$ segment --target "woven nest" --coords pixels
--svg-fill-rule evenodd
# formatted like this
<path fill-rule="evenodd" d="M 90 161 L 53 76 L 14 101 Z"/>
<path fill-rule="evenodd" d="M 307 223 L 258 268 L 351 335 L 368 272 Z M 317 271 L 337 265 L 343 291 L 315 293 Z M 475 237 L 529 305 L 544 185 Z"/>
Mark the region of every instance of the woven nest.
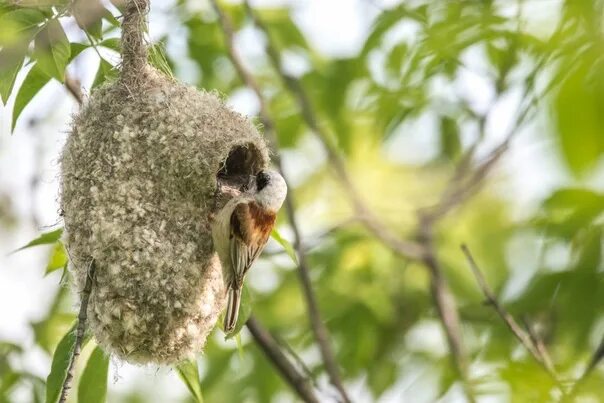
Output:
<path fill-rule="evenodd" d="M 230 109 L 215 95 L 186 86 L 160 74 L 145 64 L 136 68 L 136 74 L 122 74 L 121 78 L 98 89 L 75 118 L 61 158 L 62 175 L 61 200 L 65 224 L 65 241 L 71 257 L 71 271 L 74 275 L 76 291 L 83 290 L 89 265 L 95 260 L 96 273 L 88 308 L 89 326 L 98 343 L 107 351 L 131 363 L 173 363 L 200 351 L 224 306 L 224 286 L 219 262 L 213 248 L 210 229 L 210 218 L 229 198 L 243 190 L 250 177 L 266 166 L 269 160 L 266 144 L 250 121 Z"/>

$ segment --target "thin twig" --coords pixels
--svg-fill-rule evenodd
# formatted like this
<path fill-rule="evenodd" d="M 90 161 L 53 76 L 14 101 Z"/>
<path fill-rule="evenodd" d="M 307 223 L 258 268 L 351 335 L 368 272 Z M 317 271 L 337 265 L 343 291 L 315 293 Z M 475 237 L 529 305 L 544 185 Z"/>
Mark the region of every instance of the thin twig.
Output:
<path fill-rule="evenodd" d="M 67 374 L 62 386 L 59 403 L 65 403 L 73 380 L 75 363 L 80 354 L 82 342 L 83 341 L 86 328 L 87 314 L 87 308 L 95 277 L 96 265 L 94 260 L 92 260 L 88 268 L 84 288 L 81 294 L 81 302 L 78 317 L 78 322 L 76 330 L 76 336 L 73 349 L 69 361 L 67 369 Z"/>
<path fill-rule="evenodd" d="M 420 260 L 423 254 L 423 247 L 415 242 L 401 239 L 382 223 L 366 205 L 363 201 L 352 180 L 344 162 L 331 138 L 320 125 L 306 92 L 298 80 L 283 70 L 281 66 L 280 55 L 271 40 L 267 27 L 252 8 L 247 0 L 243 3 L 258 29 L 262 30 L 267 38 L 265 50 L 275 70 L 281 78 L 284 84 L 293 95 L 301 111 L 302 116 L 307 125 L 320 141 L 327 152 L 328 160 L 342 184 L 352 203 L 357 215 L 368 229 L 380 240 L 401 255 L 409 259 Z"/>
<path fill-rule="evenodd" d="M 65 403 L 73 380 L 74 365 L 81 352 L 81 346 L 85 331 L 87 316 L 87 308 L 95 276 L 96 265 L 93 259 L 88 268 L 84 288 L 81 294 L 81 302 L 78 317 L 78 322 L 76 330 L 76 339 L 74 344 L 74 348 L 70 357 L 67 371 L 67 375 L 62 386 L 59 403 Z M 81 89 L 76 80 L 73 79 L 65 72 L 65 84 L 70 93 L 80 106 L 83 101 L 83 97 Z"/>
<path fill-rule="evenodd" d="M 526 317 L 522 317 L 521 319 L 525 328 L 527 331 L 533 343 L 542 360 L 544 365 L 553 373 L 555 373 L 555 368 L 549 352 L 546 347 L 544 343 L 542 338 L 538 335 L 532 324 L 528 321 Z"/>
<path fill-rule="evenodd" d="M 459 373 L 470 400 L 474 401 L 473 393 L 469 384 L 467 374 L 467 359 L 462 345 L 461 328 L 454 298 L 447 285 L 432 248 L 431 241 L 431 221 L 423 221 L 420 227 L 420 243 L 401 239 L 382 223 L 365 204 L 356 189 L 351 179 L 344 162 L 330 138 L 320 125 L 306 92 L 298 80 L 286 73 L 281 67 L 279 54 L 272 42 L 266 26 L 246 1 L 244 3 L 255 24 L 267 35 L 267 42 L 266 51 L 275 69 L 296 100 L 306 123 L 322 143 L 327 152 L 329 161 L 350 199 L 358 216 L 367 229 L 378 239 L 397 254 L 405 258 L 424 262 L 430 268 L 432 296 L 445 332 L 455 367 Z"/>
<path fill-rule="evenodd" d="M 66 71 L 65 76 L 65 80 L 64 84 L 67 89 L 80 106 L 83 102 L 83 96 L 79 81 L 70 76 Z"/>
<path fill-rule="evenodd" d="M 474 148 L 472 148 L 465 159 L 459 164 L 457 179 L 449 191 L 445 192 L 434 210 L 420 210 L 419 219 L 420 223 L 418 237 L 420 242 L 409 241 L 400 238 L 381 222 L 365 204 L 353 184 L 344 162 L 331 138 L 321 126 L 308 97 L 300 82 L 282 69 L 279 53 L 271 40 L 267 27 L 250 6 L 248 1 L 244 1 L 245 6 L 257 27 L 266 34 L 267 40 L 266 52 L 274 68 L 298 104 L 304 121 L 322 143 L 327 152 L 328 160 L 342 184 L 352 203 L 357 214 L 367 229 L 396 253 L 404 258 L 422 261 L 429 268 L 431 275 L 431 285 L 434 302 L 436 306 L 447 337 L 454 362 L 464 381 L 469 398 L 473 399 L 471 389 L 468 385 L 466 372 L 467 368 L 465 353 L 463 347 L 458 314 L 453 296 L 448 288 L 434 250 L 431 232 L 436 221 L 471 196 L 480 186 L 488 174 L 508 148 L 511 141 L 525 121 L 531 108 L 537 101 L 537 96 L 533 97 L 528 106 L 521 110 L 504 141 L 498 146 L 481 162 L 474 169 L 470 169 Z M 543 64 L 539 62 L 534 71 L 539 71 Z M 527 95 L 532 85 L 524 89 Z"/>
<path fill-rule="evenodd" d="M 424 255 L 423 262 L 428 268 L 430 274 L 431 294 L 446 336 L 449 349 L 454 367 L 457 371 L 462 382 L 466 395 L 470 402 L 476 402 L 475 394 L 468 375 L 468 361 L 462 338 L 461 327 L 459 316 L 456 306 L 456 302 L 444 276 L 433 245 L 432 224 L 430 220 L 422 220 L 420 227 L 420 239 L 427 250 Z"/>
<path fill-rule="evenodd" d="M 298 372 L 281 350 L 279 346 L 268 331 L 266 331 L 258 321 L 251 315 L 245 324 L 256 342 L 270 361 L 279 369 L 279 372 L 287 383 L 292 387 L 303 401 L 312 403 L 319 402 L 308 379 Z"/>
<path fill-rule="evenodd" d="M 565 399 L 561 400 L 565 403 L 568 402 L 573 402 L 575 397 L 579 392 L 582 386 L 587 380 L 593 371 L 600 363 L 604 358 L 604 336 L 599 345 L 592 355 L 588 364 L 583 372 L 579 378 L 577 379 L 568 392 Z"/>
<path fill-rule="evenodd" d="M 311 371 L 306 364 L 302 359 L 293 349 L 287 342 L 277 335 L 273 333 L 272 335 L 275 340 L 281 348 L 287 352 L 287 353 L 300 368 L 305 375 L 312 384 L 315 389 L 319 390 L 321 389 Z"/>
<path fill-rule="evenodd" d="M 294 235 L 293 245 L 298 255 L 298 270 L 307 307 L 310 321 L 325 367 L 331 383 L 338 391 L 343 402 L 351 402 L 343 385 L 336 360 L 330 344 L 329 333 L 321 318 L 320 312 L 313 289 L 306 257 L 303 247 L 300 230 L 295 215 L 295 206 L 291 192 L 287 196 L 285 202 L 285 210 Z M 220 7 L 215 0 L 210 0 L 218 16 L 220 25 L 225 37 L 227 49 L 232 62 L 245 84 L 254 91 L 259 101 L 260 107 L 260 115 L 265 131 L 274 150 L 277 150 L 277 137 L 274 131 L 275 126 L 268 112 L 267 103 L 256 80 L 244 65 L 234 46 L 234 35 L 232 25 L 230 20 Z M 279 171 L 287 183 L 289 183 L 280 159 L 278 153 L 275 162 Z"/>
<path fill-rule="evenodd" d="M 279 54 L 272 42 L 267 28 L 251 7 L 245 0 L 246 9 L 260 30 L 264 32 L 267 37 L 266 51 L 273 66 L 286 86 L 295 98 L 302 113 L 303 118 L 308 126 L 322 143 L 327 152 L 329 161 L 350 199 L 358 216 L 367 229 L 377 238 L 400 256 L 409 259 L 422 261 L 430 268 L 432 295 L 448 341 L 454 364 L 460 375 L 470 401 L 474 401 L 473 393 L 468 381 L 467 370 L 467 359 L 463 348 L 459 318 L 453 296 L 449 289 L 433 252 L 431 242 L 431 221 L 424 221 L 420 227 L 420 237 L 421 243 L 404 240 L 397 236 L 377 218 L 362 200 L 351 179 L 344 162 L 330 138 L 320 125 L 307 95 L 299 81 L 285 72 L 281 67 Z"/>
<path fill-rule="evenodd" d="M 590 360 L 590 362 L 586 369 L 584 373 L 583 378 L 587 377 L 597 366 L 604 358 L 604 338 L 603 338 L 600 344 L 592 356 Z"/>
<path fill-rule="evenodd" d="M 487 301 L 495 310 L 512 333 L 529 352 L 538 363 L 539 363 L 559 386 L 559 380 L 553 366 L 548 365 L 531 337 L 520 325 L 514 318 L 499 302 L 496 296 L 486 281 L 468 247 L 464 243 L 461 248 L 476 279 L 479 286 Z"/>

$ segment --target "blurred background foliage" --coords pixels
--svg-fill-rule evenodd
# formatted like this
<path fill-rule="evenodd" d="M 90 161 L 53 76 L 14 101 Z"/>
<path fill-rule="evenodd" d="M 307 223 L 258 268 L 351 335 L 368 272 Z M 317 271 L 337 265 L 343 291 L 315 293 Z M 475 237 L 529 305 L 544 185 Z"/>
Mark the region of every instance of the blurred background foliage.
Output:
<path fill-rule="evenodd" d="M 563 389 L 569 389 L 587 366 L 604 335 L 603 221 L 604 201 L 604 42 L 602 22 L 604 2 L 597 0 L 493 0 L 377 2 L 362 0 L 375 17 L 362 45 L 352 54 L 334 57 L 318 50 L 293 16 L 295 1 L 255 7 L 267 27 L 271 43 L 279 50 L 283 70 L 302 82 L 322 128 L 340 151 L 365 203 L 401 238 L 414 237 L 418 230 L 417 210 L 436 204 L 465 156 L 483 157 L 511 131 L 514 137 L 511 154 L 521 146 L 530 149 L 488 176 L 482 189 L 437 223 L 435 237 L 436 252 L 461 317 L 463 339 L 469 358 L 469 378 L 479 401 L 547 402 L 560 399 L 560 387 L 521 345 L 485 300 L 458 246 L 467 242 L 497 297 L 516 319 L 528 322 L 551 355 Z M 363 227 L 330 167 L 327 156 L 305 122 L 295 97 L 288 90 L 262 50 L 269 39 L 255 28 L 242 3 L 220 3 L 233 22 L 238 43 L 267 100 L 286 167 L 291 176 L 314 287 L 343 378 L 354 401 L 465 401 L 430 292 L 430 276 L 423 264 L 399 257 Z M 2 118 L 11 129 L 28 123 L 18 119 L 32 99 L 51 81 L 81 80 L 87 92 L 116 75 L 121 4 L 105 2 L 35 1 L 0 2 L 0 95 L 5 106 Z M 230 60 L 218 20 L 209 3 L 180 0 L 164 13 L 174 30 L 155 41 L 150 62 L 200 88 L 219 91 L 229 100 L 247 91 Z M 30 323 L 34 341 L 0 340 L 0 402 L 43 401 L 51 357 L 75 318 L 73 297 L 67 288 L 66 253 L 57 233 L 32 246 L 48 249 L 48 265 L 39 274 L 64 272 L 51 291 L 57 294 L 43 319 Z M 337 394 L 330 386 L 313 337 L 294 264 L 279 244 L 272 242 L 250 277 L 250 297 L 254 315 L 298 356 L 326 402 Z M 296 398 L 244 329 L 239 342 L 226 341 L 218 328 L 195 365 L 169 373 L 199 383 L 205 402 L 279 402 Z M 101 354 L 92 352 L 95 342 L 89 342 L 79 363 L 80 391 L 72 395 L 72 402 L 92 387 L 102 390 L 108 379 Z M 562 178 L 528 203 L 521 193 L 533 194 L 530 181 L 517 188 L 508 184 L 526 175 L 547 176 L 552 163 Z M 0 231 L 7 235 L 30 223 L 16 218 L 10 193 L 0 188 Z M 604 402 L 604 372 L 597 368 L 579 386 L 576 398 Z M 126 392 L 114 392 L 109 381 L 108 401 L 132 402 L 154 401 L 143 383 Z M 46 372 L 27 371 L 23 362 L 25 349 L 42 349 L 47 357 Z M 530 162 L 532 144 L 550 144 L 546 168 Z M 82 77 L 72 77 L 73 64 L 86 53 L 97 57 Z M 184 55 L 170 54 L 170 41 L 184 41 Z M 284 216 L 279 218 L 279 232 L 292 241 L 291 231 Z M 249 96 L 250 110 L 257 113 L 257 100 Z M 259 50 L 245 53 L 251 41 Z M 543 2 L 550 12 L 542 18 Z"/>

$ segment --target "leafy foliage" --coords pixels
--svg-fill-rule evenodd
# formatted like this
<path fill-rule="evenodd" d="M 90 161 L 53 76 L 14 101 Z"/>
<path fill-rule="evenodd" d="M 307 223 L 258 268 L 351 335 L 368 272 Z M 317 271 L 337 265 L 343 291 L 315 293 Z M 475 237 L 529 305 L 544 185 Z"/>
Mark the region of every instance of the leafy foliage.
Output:
<path fill-rule="evenodd" d="M 81 376 L 78 389 L 78 401 L 83 402 L 98 403 L 102 403 L 106 401 L 107 389 L 107 383 L 109 363 L 109 357 L 101 348 L 97 346 L 92 353 Z"/>
<path fill-rule="evenodd" d="M 68 368 L 76 338 L 76 324 L 74 324 L 70 330 L 66 333 L 57 346 L 53 355 L 53 357 L 51 369 L 46 381 L 46 403 L 54 403 L 58 402 L 60 397 L 62 388 L 64 381 L 67 376 Z"/>
<path fill-rule="evenodd" d="M 530 10 L 539 0 L 526 0 L 527 7 L 510 13 L 509 3 L 493 1 L 436 2 L 419 0 L 379 10 L 358 52 L 344 56 L 323 55 L 294 19 L 292 9 L 282 6 L 257 10 L 267 27 L 267 39 L 277 48 L 283 65 L 302 67 L 291 74 L 304 87 L 319 122 L 343 158 L 363 199 L 395 235 L 405 238 L 416 232 L 416 210 L 434 205 L 469 151 L 481 156 L 483 145 L 500 136 L 501 106 L 519 97 L 519 114 L 526 112 L 526 131 L 533 131 L 538 142 L 549 145 L 551 162 L 566 176 L 543 193 L 540 203 L 527 206 L 499 186 L 500 180 L 488 182 L 484 190 L 445 217 L 434 230 L 436 253 L 459 309 L 470 362 L 470 379 L 481 398 L 506 396 L 509 401 L 550 401 L 559 398 L 560 388 L 520 345 L 484 298 L 459 250 L 459 243 L 468 242 L 488 281 L 512 315 L 531 324 L 549 352 L 566 388 L 583 369 L 603 336 L 604 288 L 604 194 L 601 185 L 604 145 L 602 0 L 565 1 L 555 4 L 560 18 L 535 19 Z M 291 190 L 305 234 L 301 247 L 305 250 L 321 314 L 328 329 L 342 375 L 347 385 L 360 385 L 374 400 L 383 399 L 419 377 L 437 386 L 427 399 L 436 400 L 452 392 L 460 379 L 451 362 L 432 299 L 429 274 L 422 263 L 405 261 L 373 236 L 358 220 L 340 184 L 335 182 L 323 152 L 318 152 L 295 95 L 290 93 L 264 54 L 245 61 L 261 84 L 281 147 L 303 171 Z M 312 335 L 297 272 L 298 255 L 286 238 L 288 223 L 280 216 L 279 230 L 272 233 L 280 248 L 267 250 L 259 265 L 266 276 L 245 292 L 236 340 L 225 340 L 218 329 L 198 361 L 186 361 L 174 368 L 195 401 L 271 401 L 293 394 L 242 327 L 252 310 L 283 344 L 287 343 L 308 368 L 305 373 L 322 387 L 328 380 Z M 13 129 L 25 108 L 50 80 L 64 81 L 66 68 L 85 50 L 101 50 L 92 89 L 117 76 L 118 70 L 103 51 L 118 51 L 119 9 L 104 9 L 87 23 L 82 10 L 74 12 L 66 1 L 58 1 L 52 6 L 0 5 L 0 97 L 5 106 L 13 96 Z M 60 339 L 74 319 L 69 293 L 60 288 L 45 318 L 32 324 L 36 344 L 54 358 L 47 382 L 17 368 L 13 363 L 25 354 L 21 345 L 0 341 L 0 401 L 9 401 L 18 386 L 28 387 L 35 402 L 46 385 L 47 401 L 57 401 L 57 386 L 64 377 L 65 359 L 73 342 L 73 330 Z M 170 16 L 184 32 L 188 68 L 194 68 L 197 87 L 234 95 L 245 86 L 230 61 L 216 16 L 208 8 L 188 8 L 190 2 L 181 0 Z M 109 358 L 96 347 L 79 378 L 79 401 L 105 401 Z M 66 267 L 67 255 L 58 230 L 40 236 L 19 250 L 43 244 L 52 248 L 45 273 Z M 185 62 L 163 50 L 172 38 L 170 34 L 152 47 L 150 62 L 164 72 L 179 71 Z M 597 368 L 578 389 L 579 398 L 602 399 L 604 380 L 603 370 Z M 253 24 L 241 3 L 223 5 L 238 35 L 249 31 Z M 66 20 L 73 17 L 84 33 L 81 41 L 65 35 Z M 404 398 L 430 387 L 412 385 Z"/>

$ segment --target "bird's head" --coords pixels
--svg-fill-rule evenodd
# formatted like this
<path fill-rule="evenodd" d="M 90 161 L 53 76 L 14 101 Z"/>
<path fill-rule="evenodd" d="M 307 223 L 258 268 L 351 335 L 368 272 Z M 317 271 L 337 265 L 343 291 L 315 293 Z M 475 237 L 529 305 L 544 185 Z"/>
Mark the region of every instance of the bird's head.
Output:
<path fill-rule="evenodd" d="M 266 170 L 264 171 L 260 171 L 256 176 L 255 186 L 256 187 L 254 196 L 257 202 L 264 208 L 273 212 L 277 212 L 280 208 L 287 194 L 287 186 L 282 176 L 274 171 Z"/>

